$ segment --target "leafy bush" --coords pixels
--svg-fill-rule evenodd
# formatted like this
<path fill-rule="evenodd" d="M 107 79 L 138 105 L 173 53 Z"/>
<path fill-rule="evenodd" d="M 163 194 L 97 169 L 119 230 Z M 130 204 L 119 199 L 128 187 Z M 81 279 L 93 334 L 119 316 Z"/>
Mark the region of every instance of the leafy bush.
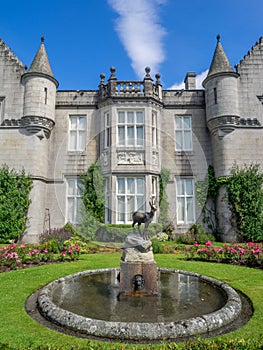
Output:
<path fill-rule="evenodd" d="M 0 243 L 10 243 L 10 241 L 17 241 L 20 236 L 22 235 L 26 228 L 27 220 L 27 215 L 30 203 L 29 193 L 30 193 L 32 186 L 32 180 L 26 175 L 24 169 L 20 172 L 15 171 L 14 169 L 10 170 L 6 164 L 0 170 Z"/>
<path fill-rule="evenodd" d="M 55 253 L 59 252 L 63 247 L 65 241 L 72 237 L 72 233 L 69 231 L 65 231 L 64 228 L 52 228 L 54 229 L 47 230 L 43 233 L 40 236 L 40 242 L 41 244 L 45 244 L 47 248 L 51 250 Z"/>
<path fill-rule="evenodd" d="M 185 251 L 187 258 L 197 258 L 203 260 L 224 263 L 228 263 L 242 265 L 252 267 L 263 268 L 263 243 L 260 244 L 258 243 L 249 242 L 245 244 L 225 244 L 221 247 L 217 246 L 214 246 L 212 242 L 208 241 L 203 245 L 196 243 Z"/>
<path fill-rule="evenodd" d="M 72 245 L 67 245 L 63 246 L 61 250 L 55 252 L 51 250 L 47 244 L 38 245 L 34 244 L 26 244 L 18 245 L 14 243 L 13 244 L 6 246 L 0 248 L 0 267 L 6 269 L 6 268 L 12 270 L 21 268 L 27 265 L 34 264 L 38 264 L 44 262 L 69 261 L 78 259 L 80 248 L 78 244 Z"/>
<path fill-rule="evenodd" d="M 177 236 L 175 240 L 176 240 L 176 243 L 185 244 L 193 244 L 196 242 L 201 243 L 199 244 L 207 242 L 208 240 L 213 241 L 214 241 L 214 236 L 210 234 L 207 234 L 202 226 L 198 224 L 193 224 L 187 233 Z"/>
<path fill-rule="evenodd" d="M 158 239 L 153 239 L 152 241 L 152 245 L 153 253 L 156 254 L 162 254 L 163 252 L 163 247 L 161 243 Z"/>
<path fill-rule="evenodd" d="M 162 230 L 162 232 L 166 233 L 168 236 L 168 240 L 173 240 L 175 236 L 175 228 L 173 223 L 167 221 L 164 226 Z"/>

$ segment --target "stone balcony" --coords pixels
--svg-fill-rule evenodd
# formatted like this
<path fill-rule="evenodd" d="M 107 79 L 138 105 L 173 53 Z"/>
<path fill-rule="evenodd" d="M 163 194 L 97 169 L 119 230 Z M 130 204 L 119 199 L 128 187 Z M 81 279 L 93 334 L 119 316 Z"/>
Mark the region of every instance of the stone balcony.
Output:
<path fill-rule="evenodd" d="M 150 75 L 150 68 L 146 66 L 145 71 L 146 73 L 143 81 L 118 81 L 115 75 L 115 67 L 110 68 L 111 75 L 106 84 L 105 81 L 105 75 L 103 74 L 100 75 L 101 80 L 99 86 L 99 100 L 102 101 L 108 98 L 117 97 L 133 98 L 144 97 L 148 98 L 150 97 L 158 101 L 162 102 L 162 86 L 160 82 L 160 74 L 155 74 L 156 82 L 154 83 Z"/>

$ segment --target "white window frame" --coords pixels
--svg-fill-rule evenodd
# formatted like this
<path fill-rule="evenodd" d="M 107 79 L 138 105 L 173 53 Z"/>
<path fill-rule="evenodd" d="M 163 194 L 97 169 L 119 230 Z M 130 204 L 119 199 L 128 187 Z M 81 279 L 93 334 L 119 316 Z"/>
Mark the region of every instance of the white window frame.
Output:
<path fill-rule="evenodd" d="M 66 181 L 67 185 L 66 200 L 66 222 L 70 222 L 73 224 L 80 224 L 80 220 L 77 219 L 81 219 L 81 212 L 80 212 L 82 204 L 82 197 L 80 189 L 82 184 L 82 180 L 79 178 L 68 178 Z M 70 207 L 70 200 L 72 203 L 73 212 L 71 214 L 69 213 Z M 73 185 L 71 188 L 70 185 L 70 181 Z M 73 191 L 69 190 L 73 188 Z"/>
<path fill-rule="evenodd" d="M 174 124 L 175 122 L 175 150 L 178 151 L 192 151 L 193 149 L 192 134 L 192 119 L 191 115 L 175 115 Z M 189 135 L 189 140 L 190 146 L 188 147 L 186 146 L 186 142 L 187 138 L 186 135 Z M 186 118 L 190 120 L 190 124 L 185 122 Z M 181 145 L 178 140 L 180 138 L 181 138 Z M 181 124 L 180 125 L 180 126 L 177 125 Z"/>
<path fill-rule="evenodd" d="M 136 147 L 140 148 L 144 147 L 144 142 L 145 137 L 144 132 L 145 132 L 144 127 L 144 118 L 145 120 L 144 111 L 142 110 L 125 110 L 121 109 L 123 110 L 118 110 L 117 121 L 117 145 L 121 147 Z M 123 141 L 121 140 L 120 133 L 120 129 L 123 129 Z M 138 117 L 137 119 L 138 113 L 142 114 L 142 121 L 140 122 Z M 132 131 L 134 138 L 130 139 L 129 135 L 129 131 Z M 139 137 L 139 130 L 142 129 L 142 138 Z M 129 118 L 133 113 L 133 122 L 130 121 Z M 123 116 L 122 121 L 121 119 L 121 115 Z M 132 140 L 132 143 L 129 141 Z"/>
<path fill-rule="evenodd" d="M 86 147 L 87 133 L 87 119 L 86 115 L 69 115 L 69 121 L 68 142 L 68 150 L 72 152 L 80 152 L 84 151 Z M 74 147 L 71 146 L 71 140 L 73 132 L 76 134 L 76 146 Z M 72 120 L 76 118 L 76 127 L 74 128 L 71 126 L 73 125 Z M 81 119 L 85 120 L 85 124 L 83 128 L 80 121 L 80 119 Z M 83 134 L 84 139 L 82 140 L 81 138 Z"/>
<path fill-rule="evenodd" d="M 176 210 L 177 224 L 193 224 L 195 221 L 195 182 L 193 178 L 187 177 L 181 177 L 176 179 Z M 187 189 L 186 182 L 191 183 L 191 193 L 187 193 Z M 182 215 L 183 217 L 181 218 L 180 210 L 182 207 Z M 178 190 L 181 186 L 182 191 Z M 189 208 L 188 206 L 191 201 L 191 205 Z M 190 212 L 191 209 L 191 214 Z"/>
<path fill-rule="evenodd" d="M 121 223 L 128 224 L 132 222 L 132 213 L 137 210 L 141 210 L 145 211 L 145 176 L 118 176 L 116 180 L 116 222 Z M 131 184 L 134 180 L 134 189 L 133 193 L 129 191 L 129 180 Z M 143 190 L 140 193 L 138 183 L 140 181 L 142 181 Z M 124 184 L 124 189 L 122 192 L 120 189 L 120 180 L 122 180 Z M 119 210 L 122 203 L 124 210 Z M 134 205 L 128 211 L 130 204 Z"/>

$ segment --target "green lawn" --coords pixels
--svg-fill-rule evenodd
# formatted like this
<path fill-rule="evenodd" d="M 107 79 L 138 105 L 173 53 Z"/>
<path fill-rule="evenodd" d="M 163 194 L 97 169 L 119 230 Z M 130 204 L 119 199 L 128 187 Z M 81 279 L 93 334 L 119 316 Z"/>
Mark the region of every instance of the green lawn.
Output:
<path fill-rule="evenodd" d="M 118 267 L 120 262 L 120 254 L 92 254 L 88 255 L 81 255 L 81 260 L 69 263 L 45 265 L 41 266 L 17 271 L 13 271 L 0 274 L 0 312 L 1 316 L 0 321 L 0 344 L 7 344 L 14 349 L 111 349 L 151 349 L 156 348 L 165 349 L 164 344 L 154 345 L 140 345 L 122 344 L 102 342 L 76 338 L 53 331 L 39 324 L 28 316 L 24 308 L 25 301 L 30 294 L 53 280 L 66 275 L 85 270 L 90 269 Z M 262 326 L 263 322 L 263 271 L 250 268 L 221 264 L 197 262 L 180 260 L 180 255 L 155 254 L 155 258 L 158 266 L 163 267 L 179 269 L 200 273 L 227 282 L 233 287 L 243 292 L 253 301 L 254 311 L 254 315 L 246 325 L 240 329 L 228 334 L 218 337 L 221 339 L 252 339 L 256 337 L 262 338 L 263 334 Z M 169 344 L 167 348 L 177 348 L 177 345 Z M 183 343 L 178 347 L 183 348 Z"/>

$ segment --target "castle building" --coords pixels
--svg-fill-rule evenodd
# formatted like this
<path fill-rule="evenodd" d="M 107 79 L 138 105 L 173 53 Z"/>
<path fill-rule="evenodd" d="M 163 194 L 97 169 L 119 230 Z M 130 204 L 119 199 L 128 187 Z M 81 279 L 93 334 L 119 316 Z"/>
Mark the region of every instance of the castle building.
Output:
<path fill-rule="evenodd" d="M 149 67 L 145 67 L 145 75 L 142 81 L 118 80 L 115 68 L 111 67 L 108 79 L 101 73 L 98 90 L 58 90 L 58 83 L 51 70 L 43 38 L 29 70 L 19 60 L 2 39 L 0 43 L 0 165 L 5 164 L 17 170 L 25 169 L 33 179 L 28 227 L 22 239 L 27 242 L 38 242 L 39 235 L 48 227 L 62 227 L 67 221 L 77 225 L 80 220 L 81 195 L 79 187 L 80 175 L 99 159 L 105 181 L 105 223 L 131 223 L 131 212 L 139 209 L 148 210 L 148 200 L 159 198 L 159 182 L 162 169 L 169 169 L 170 176 L 166 191 L 169 207 L 169 218 L 175 225 L 177 232 L 184 232 L 200 218 L 201 208 L 197 205 L 195 195 L 195 184 L 206 179 L 208 165 L 213 165 L 216 177 L 229 176 L 234 163 L 241 165 L 253 162 L 263 165 L 263 132 L 262 128 L 263 78 L 263 37 L 258 41 L 233 70 L 218 36 L 215 51 L 208 74 L 203 83 L 204 89 L 196 89 L 196 73 L 188 72 L 185 79 L 185 90 L 163 90 L 159 73 L 153 78 Z M 221 239 L 225 241 L 235 240 L 235 235 L 230 220 L 227 206 L 220 198 L 217 203 Z"/>

